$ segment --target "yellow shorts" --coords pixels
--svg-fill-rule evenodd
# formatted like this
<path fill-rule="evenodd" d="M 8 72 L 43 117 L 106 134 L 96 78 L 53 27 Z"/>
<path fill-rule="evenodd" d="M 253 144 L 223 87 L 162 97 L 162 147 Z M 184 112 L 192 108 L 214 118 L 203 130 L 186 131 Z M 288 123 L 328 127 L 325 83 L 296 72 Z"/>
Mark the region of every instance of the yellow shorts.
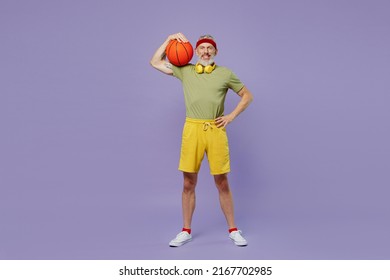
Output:
<path fill-rule="evenodd" d="M 224 174 L 230 172 L 230 165 L 228 140 L 225 128 L 217 128 L 215 124 L 214 120 L 203 120 L 187 118 L 183 128 L 181 152 L 179 167 L 179 170 L 185 172 L 196 173 L 199 171 L 205 152 L 207 156 L 210 168 L 210 173 L 213 175 Z"/>

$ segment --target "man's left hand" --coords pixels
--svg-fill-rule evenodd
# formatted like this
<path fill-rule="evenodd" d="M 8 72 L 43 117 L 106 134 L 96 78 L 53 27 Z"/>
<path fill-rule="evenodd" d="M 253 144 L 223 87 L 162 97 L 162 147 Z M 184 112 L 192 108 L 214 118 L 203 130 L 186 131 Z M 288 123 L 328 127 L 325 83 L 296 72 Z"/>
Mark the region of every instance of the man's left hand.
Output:
<path fill-rule="evenodd" d="M 222 127 L 224 128 L 230 123 L 233 121 L 233 117 L 229 115 L 225 115 L 227 116 L 222 116 L 215 119 L 215 123 L 218 128 Z"/>

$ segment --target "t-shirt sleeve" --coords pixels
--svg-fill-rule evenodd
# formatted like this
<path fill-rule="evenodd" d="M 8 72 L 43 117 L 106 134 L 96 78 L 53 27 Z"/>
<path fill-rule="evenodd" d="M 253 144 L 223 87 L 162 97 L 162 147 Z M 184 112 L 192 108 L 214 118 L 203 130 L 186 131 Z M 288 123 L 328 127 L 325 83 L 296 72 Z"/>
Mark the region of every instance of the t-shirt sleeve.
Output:
<path fill-rule="evenodd" d="M 178 67 L 172 64 L 173 76 L 174 76 L 181 80 L 183 79 L 182 67 Z"/>
<path fill-rule="evenodd" d="M 244 86 L 244 85 L 239 79 L 232 71 L 230 77 L 228 84 L 228 87 L 232 89 L 234 92 L 238 93 Z"/>

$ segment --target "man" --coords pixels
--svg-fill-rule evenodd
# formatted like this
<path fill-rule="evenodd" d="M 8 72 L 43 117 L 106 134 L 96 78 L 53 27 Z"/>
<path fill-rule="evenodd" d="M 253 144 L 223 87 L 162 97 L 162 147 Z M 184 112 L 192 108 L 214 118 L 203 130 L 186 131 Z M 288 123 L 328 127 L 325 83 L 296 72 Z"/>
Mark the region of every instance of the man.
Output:
<path fill-rule="evenodd" d="M 180 32 L 169 36 L 154 54 L 150 62 L 153 67 L 166 74 L 175 76 L 182 81 L 186 107 L 186 121 L 184 125 L 179 169 L 183 172 L 184 180 L 182 198 L 183 230 L 168 244 L 172 247 L 177 247 L 191 241 L 191 224 L 195 206 L 195 190 L 198 172 L 205 153 L 207 154 L 211 173 L 214 177 L 215 183 L 219 193 L 220 204 L 228 225 L 230 239 L 238 246 L 246 246 L 247 242 L 243 237 L 235 224 L 233 199 L 229 186 L 227 175 L 230 169 L 228 141 L 225 128 L 230 123 L 242 112 L 246 109 L 254 97 L 232 71 L 227 68 L 216 65 L 214 59 L 218 51 L 216 42 L 211 35 L 201 36 L 197 42 L 195 50 L 199 62 L 195 65 L 191 64 L 181 67 L 177 67 L 169 63 L 166 59 L 165 49 L 171 40 L 177 40 L 181 42 L 188 42 L 187 38 Z M 240 96 L 240 100 L 235 109 L 230 114 L 224 115 L 224 103 L 226 94 L 229 88 L 233 90 Z"/>

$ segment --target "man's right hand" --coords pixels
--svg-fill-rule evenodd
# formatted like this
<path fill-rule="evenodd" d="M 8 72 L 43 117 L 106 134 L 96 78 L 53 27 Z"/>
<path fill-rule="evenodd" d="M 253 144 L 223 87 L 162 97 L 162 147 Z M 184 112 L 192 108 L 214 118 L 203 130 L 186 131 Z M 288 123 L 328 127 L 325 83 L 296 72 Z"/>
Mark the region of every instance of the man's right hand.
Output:
<path fill-rule="evenodd" d="M 167 39 L 170 41 L 171 40 L 175 40 L 175 39 L 179 41 L 180 42 L 188 42 L 188 39 L 184 36 L 185 35 L 181 33 L 177 33 L 175 34 L 169 35 Z"/>

